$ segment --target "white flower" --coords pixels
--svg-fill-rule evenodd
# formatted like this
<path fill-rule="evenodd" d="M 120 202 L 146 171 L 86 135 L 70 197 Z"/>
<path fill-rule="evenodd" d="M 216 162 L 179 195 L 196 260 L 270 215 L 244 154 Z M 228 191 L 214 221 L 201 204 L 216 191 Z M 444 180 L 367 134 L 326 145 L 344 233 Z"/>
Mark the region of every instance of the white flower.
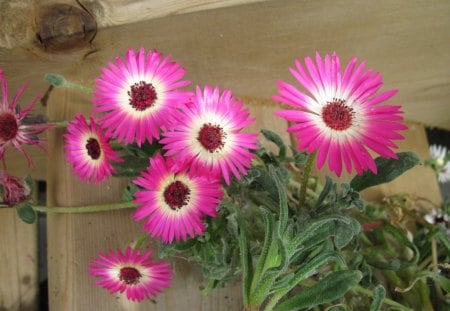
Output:
<path fill-rule="evenodd" d="M 433 144 L 434 145 L 430 145 L 429 150 L 430 154 L 432 159 L 435 160 L 437 165 L 442 166 L 444 165 L 446 156 L 447 154 L 447 149 L 446 147 L 441 145 L 437 145 Z"/>
<path fill-rule="evenodd" d="M 450 181 L 450 162 L 448 162 L 439 170 L 438 175 L 438 179 L 440 183 L 445 183 L 449 181 Z"/>

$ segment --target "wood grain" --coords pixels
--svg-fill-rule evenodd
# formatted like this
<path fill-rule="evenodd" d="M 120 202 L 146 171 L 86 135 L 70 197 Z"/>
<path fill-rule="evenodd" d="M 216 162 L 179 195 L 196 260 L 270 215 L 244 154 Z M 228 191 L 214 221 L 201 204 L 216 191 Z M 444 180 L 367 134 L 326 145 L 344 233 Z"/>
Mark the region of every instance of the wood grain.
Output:
<path fill-rule="evenodd" d="M 10 1 L 2 0 L 0 3 L 0 47 L 11 48 L 23 46 L 36 41 L 36 32 L 39 32 L 41 20 L 32 18 L 30 16 L 39 16 L 50 7 L 54 5 L 70 5 L 75 10 L 80 9 L 85 11 L 95 19 L 100 28 L 123 25 L 166 16 L 177 15 L 186 13 L 239 5 L 262 1 L 265 0 L 134 0 L 132 1 L 126 0 L 18 0 Z M 64 20 L 60 17 L 59 22 Z"/>
<path fill-rule="evenodd" d="M 37 237 L 37 224 L 29 225 L 24 223 L 18 218 L 16 210 L 12 208 L 0 208 L 0 256 L 1 260 L 0 269 L 0 311 L 31 311 L 38 310 L 38 260 Z"/>
<path fill-rule="evenodd" d="M 342 6 L 331 0 L 309 1 L 281 0 L 264 2 L 166 17 L 99 30 L 91 46 L 72 53 L 57 54 L 46 53 L 32 44 L 12 49 L 0 49 L 0 65 L 11 78 L 11 83 L 16 86 L 25 80 L 34 81 L 36 90 L 46 90 L 42 77 L 47 72 L 57 72 L 90 83 L 100 74 L 100 67 L 118 55 L 123 56 L 128 48 L 157 48 L 165 54 L 169 53 L 186 67 L 188 76 L 194 84 L 210 84 L 232 89 L 237 95 L 269 100 L 276 92 L 275 80 L 294 81 L 287 69 L 293 65 L 294 59 L 312 55 L 316 50 L 322 53 L 337 51 L 343 64 L 355 55 L 367 61 L 367 66 L 381 72 L 385 80 L 384 90 L 399 89 L 399 93 L 390 103 L 403 105 L 406 118 L 431 126 L 436 126 L 450 129 L 450 75 L 445 64 L 450 63 L 450 2 L 445 0 L 419 1 L 391 1 L 363 2 L 352 0 Z"/>

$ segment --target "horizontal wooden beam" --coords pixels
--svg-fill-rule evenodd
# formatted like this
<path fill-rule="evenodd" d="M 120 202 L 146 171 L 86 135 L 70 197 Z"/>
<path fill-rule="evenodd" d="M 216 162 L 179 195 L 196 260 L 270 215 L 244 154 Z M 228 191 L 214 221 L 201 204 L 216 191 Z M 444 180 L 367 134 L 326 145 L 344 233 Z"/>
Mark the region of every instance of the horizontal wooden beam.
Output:
<path fill-rule="evenodd" d="M 163 17 L 245 4 L 268 0 L 135 0 L 131 1 L 127 0 L 15 0 L 13 1 L 0 1 L 0 47 L 9 49 L 26 45 L 32 42 L 42 43 L 41 32 L 42 22 L 47 30 L 57 36 L 65 35 L 80 36 L 86 29 L 74 27 L 76 23 L 82 27 L 87 27 L 87 30 L 92 30 L 92 23 L 86 19 L 86 15 L 96 21 L 96 27 L 102 28 L 123 25 Z"/>

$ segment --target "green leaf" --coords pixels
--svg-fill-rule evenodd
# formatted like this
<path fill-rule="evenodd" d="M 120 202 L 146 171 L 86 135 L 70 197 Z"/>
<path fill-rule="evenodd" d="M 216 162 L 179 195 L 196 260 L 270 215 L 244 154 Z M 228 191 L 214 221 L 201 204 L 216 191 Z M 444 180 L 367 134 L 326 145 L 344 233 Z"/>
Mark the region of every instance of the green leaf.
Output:
<path fill-rule="evenodd" d="M 139 188 L 136 184 L 132 183 L 129 183 L 125 189 L 122 196 L 122 201 L 126 202 L 130 202 L 134 200 L 134 193 L 139 190 Z"/>
<path fill-rule="evenodd" d="M 266 309 L 268 310 L 274 307 L 280 299 L 284 297 L 296 286 L 305 279 L 309 277 L 313 274 L 322 266 L 331 261 L 337 262 L 339 266 L 345 266 L 345 262 L 341 255 L 337 253 L 332 251 L 333 252 L 322 252 L 320 253 L 309 261 L 298 268 L 293 275 L 289 274 L 285 276 L 276 282 L 273 286 L 274 295 L 272 296 L 267 305 L 271 307 Z"/>
<path fill-rule="evenodd" d="M 387 262 L 382 262 L 378 260 L 374 259 L 370 256 L 366 256 L 367 263 L 371 265 L 380 269 L 389 270 L 402 270 L 411 266 L 417 264 L 420 254 L 415 244 L 411 242 L 401 230 L 392 225 L 385 223 L 382 228 L 384 233 L 388 233 L 398 241 L 399 245 L 403 245 L 410 248 L 413 253 L 413 258 L 409 261 L 403 261 L 397 258 L 394 259 Z"/>
<path fill-rule="evenodd" d="M 383 286 L 381 285 L 377 285 L 373 291 L 373 301 L 370 307 L 370 311 L 376 311 L 380 310 L 381 307 L 384 299 L 386 295 L 386 292 Z"/>
<path fill-rule="evenodd" d="M 288 207 L 286 191 L 282 184 L 280 179 L 274 167 L 273 166 L 269 166 L 269 171 L 270 177 L 274 180 L 276 187 L 278 191 L 279 203 L 279 234 L 282 235 L 286 229 L 287 225 L 288 217 Z"/>
<path fill-rule="evenodd" d="M 338 249 L 340 249 L 344 247 L 353 239 L 354 235 L 354 231 L 352 225 L 349 225 L 341 222 L 337 222 L 335 225 L 335 237 L 334 241 L 335 245 Z"/>
<path fill-rule="evenodd" d="M 239 238 L 239 245 L 241 261 L 242 273 L 242 288 L 243 300 L 244 306 L 248 306 L 249 302 L 249 295 L 251 280 L 252 272 L 252 268 L 251 264 L 252 260 L 251 258 L 251 254 L 248 250 L 248 246 L 246 228 L 240 209 L 237 206 L 230 202 L 222 203 L 228 205 L 227 207 L 232 209 L 235 213 L 236 217 L 235 218 L 237 222 L 238 226 Z"/>
<path fill-rule="evenodd" d="M 420 163 L 420 159 L 415 153 L 411 152 L 403 152 L 397 154 L 398 159 L 388 159 L 380 157 L 376 158 L 375 161 L 378 171 L 376 175 L 369 170 L 364 171 L 364 173 L 353 178 L 350 184 L 353 189 L 360 191 L 370 187 L 389 182 L 393 180 L 408 170 Z"/>
<path fill-rule="evenodd" d="M 31 224 L 35 222 L 36 218 L 36 213 L 32 207 L 29 203 L 23 203 L 15 206 L 19 217 L 22 221 L 28 224 Z"/>
<path fill-rule="evenodd" d="M 50 83 L 52 86 L 57 87 L 62 87 L 66 86 L 67 82 L 63 75 L 58 74 L 48 73 L 44 75 L 44 80 Z"/>
<path fill-rule="evenodd" d="M 317 220 L 310 224 L 305 230 L 300 233 L 296 239 L 296 243 L 299 245 L 306 244 L 311 240 L 311 242 L 317 241 L 319 242 L 331 235 L 334 234 L 335 222 L 342 222 L 346 224 L 351 224 L 353 219 L 348 217 L 337 215 L 329 216 Z"/>
<path fill-rule="evenodd" d="M 340 298 L 348 291 L 359 283 L 362 277 L 361 271 L 351 271 L 338 271 L 330 274 L 312 286 L 308 288 L 303 289 L 300 293 L 293 297 L 289 298 L 274 308 L 274 311 L 292 311 L 304 308 L 310 308 L 330 302 Z"/>
<path fill-rule="evenodd" d="M 326 176 L 326 182 L 324 187 L 322 191 L 319 196 L 315 205 L 315 209 L 319 208 L 319 207 L 323 202 L 333 188 L 334 182 L 329 176 Z"/>
<path fill-rule="evenodd" d="M 121 158 L 125 161 L 121 162 L 113 162 L 112 164 L 116 171 L 112 176 L 121 177 L 136 177 L 149 166 L 149 162 L 148 158 L 143 158 L 132 156 L 125 156 Z"/>
<path fill-rule="evenodd" d="M 286 155 L 286 147 L 283 141 L 279 135 L 274 132 L 267 129 L 262 129 L 261 132 L 267 140 L 271 141 L 279 147 L 279 154 L 278 156 L 283 159 Z"/>
<path fill-rule="evenodd" d="M 261 277 L 267 266 L 267 257 L 269 253 L 269 250 L 272 245 L 274 225 L 273 217 L 270 211 L 265 208 L 261 207 L 260 209 L 263 215 L 264 223 L 265 224 L 264 241 L 260 256 L 259 257 L 256 266 L 253 278 L 251 287 L 251 291 L 256 287 Z"/>

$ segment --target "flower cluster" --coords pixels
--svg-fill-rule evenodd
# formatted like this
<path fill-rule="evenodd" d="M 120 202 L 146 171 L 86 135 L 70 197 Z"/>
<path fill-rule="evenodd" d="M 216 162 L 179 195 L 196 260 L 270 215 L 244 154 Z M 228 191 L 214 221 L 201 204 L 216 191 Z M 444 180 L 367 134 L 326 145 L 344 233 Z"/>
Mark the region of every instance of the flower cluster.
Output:
<path fill-rule="evenodd" d="M 252 302 L 259 306 L 266 298 L 259 286 L 265 272 L 273 273 L 267 278 L 282 277 L 285 270 L 272 265 L 281 260 L 295 261 L 303 247 L 294 233 L 304 233 L 288 216 L 291 207 L 281 185 L 287 178 L 285 147 L 280 148 L 280 160 L 275 160 L 259 149 L 256 133 L 247 132 L 246 128 L 256 120 L 230 90 L 222 90 L 217 86 L 198 86 L 192 91 L 186 89 L 191 83 L 184 79 L 185 69 L 177 62 L 155 50 L 148 51 L 141 47 L 137 52 L 130 48 L 123 57 L 117 57 L 106 65 L 95 82 L 92 114 L 87 119 L 79 113 L 68 123 L 64 141 L 66 158 L 81 181 L 99 183 L 118 173 L 118 165 L 126 164 L 124 153 L 131 148 L 139 149 L 149 145 L 158 145 L 157 152 L 144 157 L 146 167 L 135 175 L 131 185 L 137 189 L 133 193 L 133 202 L 137 207 L 132 216 L 135 221 L 143 221 L 143 227 L 148 235 L 161 241 L 163 245 L 180 243 L 203 236 L 213 218 L 218 219 L 219 205 L 229 198 L 234 185 L 243 179 L 248 185 L 254 180 L 264 187 L 272 202 L 279 200 L 279 205 L 265 212 L 266 230 L 275 234 L 266 238 L 252 285 L 248 289 L 258 297 Z M 380 170 L 372 154 L 376 153 L 387 159 L 397 159 L 394 140 L 404 138 L 398 132 L 406 129 L 400 106 L 379 105 L 395 95 L 396 90 L 378 93 L 383 84 L 381 74 L 365 69 L 365 63 L 352 58 L 342 73 L 339 57 L 335 53 L 322 57 L 317 53 L 314 61 L 306 56 L 303 64 L 298 60 L 290 71 L 304 90 L 283 81 L 278 81 L 279 93 L 272 98 L 288 105 L 295 109 L 277 111 L 276 115 L 290 122 L 289 132 L 295 135 L 298 151 L 305 151 L 311 164 L 317 153 L 317 165 L 320 170 L 327 161 L 330 170 L 340 177 L 344 168 L 349 174 L 354 170 L 360 175 L 367 171 L 374 175 Z M 151 299 L 159 292 L 171 285 L 172 269 L 167 261 L 153 262 L 150 250 L 144 252 L 129 247 L 124 250 L 111 251 L 107 254 L 99 253 L 89 266 L 89 273 L 98 279 L 96 284 L 108 289 L 110 293 L 125 292 L 128 299 L 136 301 Z M 31 166 L 31 160 L 21 145 L 28 144 L 40 146 L 41 141 L 34 137 L 47 129 L 49 125 L 29 125 L 22 122 L 39 97 L 23 110 L 17 109 L 16 104 L 25 87 L 8 103 L 6 80 L 0 70 L 0 79 L 3 84 L 3 101 L 0 114 L 0 158 L 4 159 L 6 147 L 12 146 L 24 153 Z M 323 210 L 332 204 L 360 205 L 357 190 L 365 187 L 357 179 L 351 190 L 349 185 L 343 194 L 335 195 L 335 202 L 325 194 L 318 196 L 316 206 Z M 5 202 L 16 205 L 30 193 L 15 180 L 1 172 L 0 176 Z M 304 170 L 302 183 L 298 192 L 289 196 L 290 204 L 305 205 L 310 166 Z M 349 238 L 358 235 L 360 226 L 340 217 L 328 220 L 333 226 L 339 221 L 351 227 Z M 317 229 L 328 221 L 323 219 L 309 227 L 328 239 L 328 230 Z M 262 163 L 263 169 L 248 172 L 256 167 L 252 161 L 270 158 L 271 163 Z M 241 239 L 245 231 L 240 220 L 234 228 Z M 358 283 L 361 275 L 353 271 L 345 275 Z M 346 237 L 335 242 L 343 247 L 350 241 Z M 272 214 L 278 207 L 279 219 L 275 224 Z M 278 303 L 281 296 L 275 295 L 269 305 Z M 327 185 L 323 191 L 337 188 Z M 239 247 L 246 247 L 245 242 L 239 241 Z M 294 167 L 302 161 L 293 160 Z M 243 256 L 243 262 L 253 255 Z M 300 153 L 293 148 L 294 157 Z M 272 138 L 280 146 L 279 138 Z M 277 260 L 269 259 L 269 252 Z M 268 208 L 262 202 L 259 207 Z M 288 248 L 297 245 L 298 250 Z"/>
<path fill-rule="evenodd" d="M 247 173 L 254 155 L 249 151 L 257 149 L 257 134 L 241 131 L 255 120 L 248 117 L 249 113 L 228 89 L 220 93 L 219 87 L 205 86 L 203 90 L 198 85 L 195 93 L 179 89 L 191 84 L 183 78 L 185 71 L 180 65 L 156 51 L 147 52 L 142 48 L 136 53 L 131 49 L 126 53 L 125 60 L 119 57 L 102 69 L 102 75 L 96 80 L 92 112 L 100 117 L 91 116 L 89 125 L 81 114 L 68 124 L 65 140 L 66 157 L 73 166 L 74 172 L 84 181 L 100 182 L 116 172 L 112 162 L 122 161 L 117 150 L 113 149 L 109 142 L 114 139 L 125 145 L 135 144 L 139 147 L 147 143 L 152 144 L 155 140 L 163 146 L 163 153 L 158 153 L 149 159 L 149 166 L 132 182 L 140 188 L 135 194 L 135 203 L 139 206 L 133 215 L 136 221 L 145 220 L 143 228 L 153 237 L 160 238 L 165 244 L 202 235 L 205 229 L 204 217 L 215 217 L 217 208 L 223 196 L 221 178 L 229 185 L 232 177 L 239 179 Z M 116 271 L 112 277 L 114 281 L 110 281 L 105 278 L 113 268 L 101 265 L 90 273 L 104 279 L 99 283 L 113 291 L 128 289 L 127 295 L 133 299 L 146 296 L 129 291 L 135 286 L 139 288 L 153 282 L 152 274 L 136 268 Z M 128 250 L 125 255 L 119 253 L 112 261 L 119 261 L 132 255 Z"/>

